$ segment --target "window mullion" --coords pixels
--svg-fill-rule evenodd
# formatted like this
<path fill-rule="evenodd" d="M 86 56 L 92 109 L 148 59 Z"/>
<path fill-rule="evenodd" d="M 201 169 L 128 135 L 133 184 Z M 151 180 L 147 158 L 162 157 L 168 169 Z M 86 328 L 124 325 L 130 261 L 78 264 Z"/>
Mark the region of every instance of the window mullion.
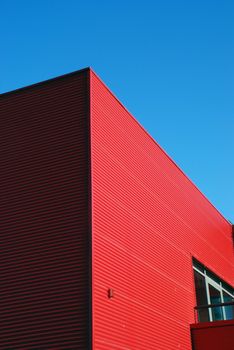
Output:
<path fill-rule="evenodd" d="M 223 290 L 222 286 L 222 282 L 220 282 L 220 286 L 221 290 L 220 289 L 221 295 L 221 302 L 224 303 Z M 225 321 L 226 319 L 226 311 L 224 305 L 222 308 L 224 319 Z"/>
<path fill-rule="evenodd" d="M 206 289 L 207 299 L 209 306 L 211 303 L 210 295 L 209 291 L 208 278 L 206 272 L 206 270 L 204 270 L 205 283 Z M 213 321 L 212 312 L 211 308 L 208 308 L 209 315 L 210 321 Z"/>

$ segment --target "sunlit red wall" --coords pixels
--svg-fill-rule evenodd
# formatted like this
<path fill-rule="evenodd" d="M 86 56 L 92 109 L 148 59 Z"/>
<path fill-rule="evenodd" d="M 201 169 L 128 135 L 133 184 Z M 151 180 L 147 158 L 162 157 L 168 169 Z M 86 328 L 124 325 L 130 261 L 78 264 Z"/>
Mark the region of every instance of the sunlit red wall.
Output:
<path fill-rule="evenodd" d="M 171 350 L 180 349 L 187 350 L 191 349 L 190 329 L 189 324 L 194 322 L 193 310 L 195 303 L 192 261 L 192 255 L 226 281 L 233 285 L 233 254 L 231 232 L 231 226 L 211 204 L 150 136 L 145 131 L 95 75 L 91 71 L 91 156 L 92 178 L 92 206 L 93 290 L 93 350 L 123 349 L 146 350 L 150 349 Z M 108 299 L 108 289 L 112 289 L 113 297 Z"/>

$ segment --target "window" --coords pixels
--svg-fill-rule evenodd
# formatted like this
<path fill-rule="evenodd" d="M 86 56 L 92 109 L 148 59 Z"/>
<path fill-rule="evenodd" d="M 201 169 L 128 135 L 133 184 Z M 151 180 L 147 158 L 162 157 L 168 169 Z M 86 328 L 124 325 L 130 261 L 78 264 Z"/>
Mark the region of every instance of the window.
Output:
<path fill-rule="evenodd" d="M 234 289 L 216 275 L 209 270 L 203 265 L 194 259 L 193 262 L 194 275 L 196 295 L 198 316 L 198 322 L 206 322 L 213 321 L 234 319 L 234 305 L 226 305 L 222 306 L 218 305 L 213 307 L 208 307 L 208 305 L 212 305 L 221 304 L 233 301 L 234 295 Z"/>

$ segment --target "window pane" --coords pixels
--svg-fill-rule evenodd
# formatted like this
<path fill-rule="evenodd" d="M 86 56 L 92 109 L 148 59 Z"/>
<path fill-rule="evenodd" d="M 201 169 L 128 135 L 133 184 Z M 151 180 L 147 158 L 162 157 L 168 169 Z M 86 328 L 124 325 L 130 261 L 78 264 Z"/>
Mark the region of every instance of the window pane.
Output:
<path fill-rule="evenodd" d="M 195 270 L 194 271 L 195 284 L 196 294 L 197 306 L 204 305 L 208 305 L 206 293 L 205 280 L 204 276 L 203 276 Z M 198 320 L 201 322 L 208 322 L 209 320 L 209 314 L 208 309 L 198 309 Z"/>
<path fill-rule="evenodd" d="M 225 309 L 226 319 L 229 320 L 234 319 L 234 306 L 225 306 L 224 309 Z M 223 294 L 224 302 L 229 302 L 233 301 L 233 298 L 228 294 L 223 291 Z"/>
<path fill-rule="evenodd" d="M 220 291 L 211 285 L 209 283 L 209 288 L 210 298 L 211 304 L 217 304 L 222 302 L 221 299 L 221 295 Z M 213 321 L 219 320 L 223 320 L 224 319 L 222 309 L 222 307 L 213 307 L 215 308 L 211 308 L 212 312 Z"/>

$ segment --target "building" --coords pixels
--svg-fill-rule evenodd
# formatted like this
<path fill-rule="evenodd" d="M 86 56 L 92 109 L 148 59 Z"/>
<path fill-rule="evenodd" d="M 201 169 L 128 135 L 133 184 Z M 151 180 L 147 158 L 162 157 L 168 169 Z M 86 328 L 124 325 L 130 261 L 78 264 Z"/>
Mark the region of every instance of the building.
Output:
<path fill-rule="evenodd" d="M 176 350 L 230 349 L 234 349 L 233 292 L 233 247 L 232 226 L 214 207 L 113 95 L 91 69 L 86 69 L 1 95 L 0 107 L 1 137 L 1 200 L 0 309 L 0 349 L 29 350 L 66 350 L 70 349 L 117 350 Z"/>

